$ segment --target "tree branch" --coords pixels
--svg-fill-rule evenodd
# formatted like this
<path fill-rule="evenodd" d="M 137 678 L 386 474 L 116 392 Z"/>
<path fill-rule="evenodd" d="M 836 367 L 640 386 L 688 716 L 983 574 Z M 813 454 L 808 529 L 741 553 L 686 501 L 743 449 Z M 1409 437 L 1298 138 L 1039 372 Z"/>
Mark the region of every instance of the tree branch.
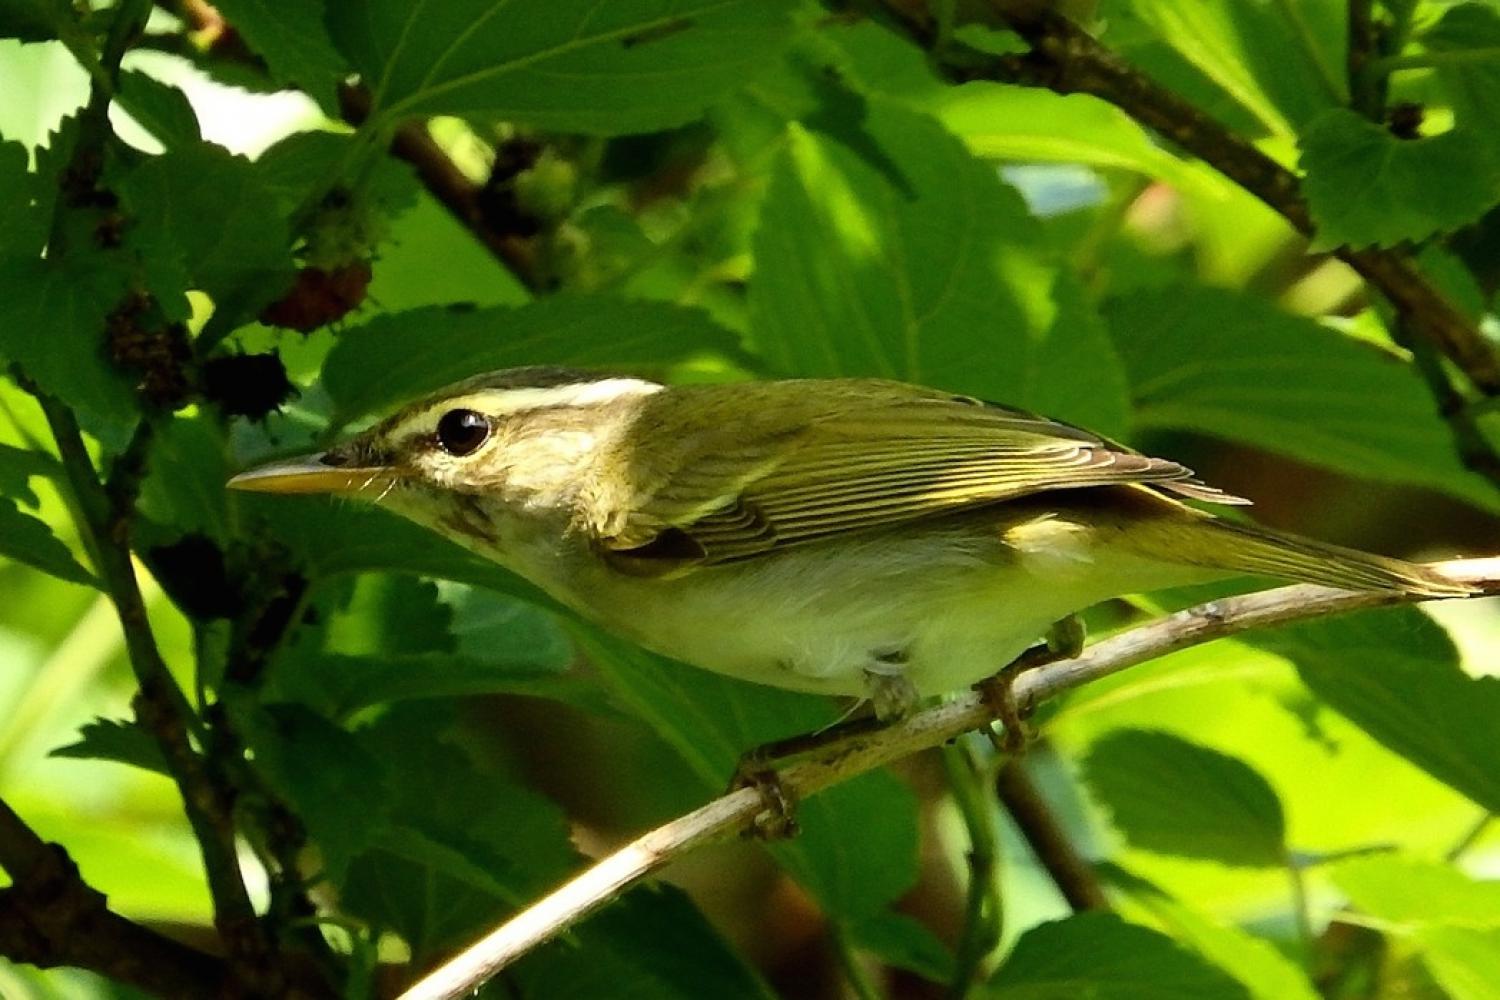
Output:
<path fill-rule="evenodd" d="M 62 847 L 44 841 L 4 802 L 0 800 L 0 865 L 11 878 L 12 885 L 0 890 L 0 953 L 15 961 L 47 968 L 64 965 L 87 969 L 148 992 L 171 998 L 210 998 L 222 996 L 228 970 L 220 960 L 135 923 L 108 909 L 104 895 L 86 884 Z"/>
<path fill-rule="evenodd" d="M 454 1000 L 468 994 L 521 956 L 554 937 L 652 873 L 700 845 L 767 823 L 777 811 L 770 798 L 798 801 L 895 760 L 943 743 L 996 721 L 983 695 L 974 692 L 876 731 L 851 735 L 781 769 L 777 775 L 783 795 L 771 796 L 757 788 L 740 788 L 652 831 L 605 858 L 515 916 L 412 986 L 399 1000 Z M 1050 663 L 1019 674 L 1013 688 L 1022 710 L 1071 689 L 1178 650 L 1257 628 L 1308 620 L 1348 611 L 1417 600 L 1411 596 L 1389 593 L 1360 593 L 1304 584 L 1210 602 L 1162 618 L 1095 643 L 1076 658 Z M 1500 557 L 1432 564 L 1451 579 L 1480 586 L 1486 594 L 1500 592 Z"/>
<path fill-rule="evenodd" d="M 41 393 L 35 394 L 54 436 L 80 519 L 80 530 L 91 539 L 97 573 L 114 604 L 123 631 L 128 658 L 140 688 L 133 703 L 139 722 L 154 738 L 181 793 L 186 814 L 199 845 L 214 906 L 216 927 L 245 982 L 271 986 L 276 973 L 270 942 L 259 923 L 245 887 L 236 851 L 232 792 L 215 779 L 189 740 L 189 728 L 199 722 L 162 658 L 150 626 L 129 550 L 129 506 L 115 503 L 97 477 L 72 412 L 56 400 Z"/>
<path fill-rule="evenodd" d="M 983 79 L 1048 88 L 1062 94 L 1085 93 L 1103 99 L 1219 171 L 1283 216 L 1299 232 L 1311 236 L 1315 227 L 1296 175 L 1188 102 L 1133 67 L 1066 18 L 1031 0 L 990 0 L 998 14 L 1033 47 L 1029 54 L 996 56 L 973 66 L 947 68 L 951 78 L 960 81 Z M 1475 326 L 1428 281 L 1408 255 L 1394 250 L 1344 248 L 1334 252 L 1384 295 L 1413 332 L 1434 344 L 1487 396 L 1500 395 L 1500 358 Z M 883 0 L 888 10 L 920 44 L 930 49 L 937 41 L 936 26 L 926 11 L 899 0 Z"/>
<path fill-rule="evenodd" d="M 1091 864 L 1078 850 L 1059 823 L 1028 772 L 1025 758 L 1013 757 L 1003 764 L 996 778 L 997 794 L 1040 863 L 1048 873 L 1070 907 L 1075 911 L 1111 909 L 1103 887 Z"/>
<path fill-rule="evenodd" d="M 529 290 L 538 291 L 544 285 L 534 243 L 518 220 L 495 219 L 485 208 L 480 197 L 481 189 L 466 176 L 431 137 L 424 122 L 410 121 L 397 126 L 390 148 L 392 154 L 410 164 L 427 190 L 464 226 Z M 346 120 L 355 125 L 361 125 L 369 115 L 370 95 L 364 87 L 345 84 L 339 91 L 340 106 Z"/>

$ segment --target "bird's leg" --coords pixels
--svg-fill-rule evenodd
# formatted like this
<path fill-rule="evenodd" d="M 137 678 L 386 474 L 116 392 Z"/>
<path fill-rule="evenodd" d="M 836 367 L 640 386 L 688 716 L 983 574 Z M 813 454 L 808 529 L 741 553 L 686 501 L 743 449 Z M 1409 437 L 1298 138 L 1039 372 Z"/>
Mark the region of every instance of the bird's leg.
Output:
<path fill-rule="evenodd" d="M 974 685 L 1002 727 L 1003 733 L 997 738 L 992 726 L 986 730 L 1001 753 L 1018 754 L 1024 752 L 1029 738 L 1024 721 L 1032 712 L 1033 706 L 1019 704 L 1015 691 L 1015 680 L 1026 671 L 1048 663 L 1074 658 L 1082 652 L 1085 635 L 1083 620 L 1076 614 L 1071 614 L 1049 627 L 1044 643 L 1028 649 L 995 675 Z"/>
<path fill-rule="evenodd" d="M 737 764 L 730 788 L 756 787 L 767 804 L 767 819 L 758 818 L 752 829 L 753 834 L 766 838 L 795 836 L 796 824 L 792 812 L 796 803 L 779 780 L 778 766 L 790 760 L 839 743 L 851 737 L 867 734 L 908 715 L 920 700 L 920 696 L 904 672 L 908 657 L 904 650 L 880 650 L 872 654 L 872 665 L 865 672 L 866 701 L 874 714 L 846 717 L 820 730 L 763 744 L 744 753 Z"/>

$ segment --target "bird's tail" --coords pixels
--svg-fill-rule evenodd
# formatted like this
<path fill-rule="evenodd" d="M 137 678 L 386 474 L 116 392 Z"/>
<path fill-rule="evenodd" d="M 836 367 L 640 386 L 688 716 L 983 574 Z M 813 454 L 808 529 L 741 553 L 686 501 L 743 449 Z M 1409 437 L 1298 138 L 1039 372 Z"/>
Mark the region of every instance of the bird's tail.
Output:
<path fill-rule="evenodd" d="M 1387 591 L 1426 597 L 1468 597 L 1482 592 L 1482 588 L 1450 578 L 1422 564 L 1363 552 L 1251 524 L 1205 519 L 1199 522 L 1201 529 L 1218 537 L 1205 539 L 1203 560 L 1192 559 L 1194 546 L 1189 546 L 1187 562 L 1253 575 L 1262 575 L 1356 591 Z"/>

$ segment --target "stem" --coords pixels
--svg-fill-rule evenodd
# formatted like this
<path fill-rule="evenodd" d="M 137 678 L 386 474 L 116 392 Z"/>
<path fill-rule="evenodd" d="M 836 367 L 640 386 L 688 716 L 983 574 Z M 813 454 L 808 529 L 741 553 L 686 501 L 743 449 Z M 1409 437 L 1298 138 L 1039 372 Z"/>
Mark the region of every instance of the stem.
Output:
<path fill-rule="evenodd" d="M 1176 145 L 1199 158 L 1282 215 L 1293 228 L 1310 237 L 1316 229 L 1296 175 L 1189 102 L 1161 86 L 1046 5 L 1023 0 L 990 0 L 998 16 L 1032 45 L 1030 54 L 995 56 L 976 65 L 946 67 L 949 78 L 957 82 L 979 79 L 1048 88 L 1062 94 L 1086 93 L 1111 103 Z M 1343 248 L 1334 252 L 1383 295 L 1416 333 L 1435 344 L 1486 396 L 1500 395 L 1500 357 L 1481 333 L 1426 277 L 1408 255 L 1394 250 Z M 885 0 L 886 11 L 920 44 L 930 49 L 936 35 L 932 20 L 919 6 Z"/>
<path fill-rule="evenodd" d="M 261 982 L 275 973 L 268 960 L 272 948 L 257 920 L 238 864 L 231 792 L 218 783 L 189 740 L 190 729 L 203 740 L 203 726 L 163 660 L 152 632 L 129 549 L 129 508 L 117 506 L 97 478 L 72 412 L 50 396 L 37 396 L 52 432 L 81 518 L 79 531 L 93 541 L 98 576 L 115 607 L 124 637 L 128 660 L 140 687 L 133 702 L 139 722 L 152 734 L 181 793 L 187 818 L 199 845 L 215 912 L 215 924 L 246 982 Z"/>
<path fill-rule="evenodd" d="M 521 956 L 558 935 L 641 880 L 697 847 L 732 835 L 775 817 L 785 801 L 800 801 L 868 771 L 990 725 L 997 719 L 982 693 L 971 692 L 873 732 L 856 733 L 825 746 L 777 772 L 780 790 L 770 794 L 752 786 L 735 790 L 649 832 L 595 864 L 499 926 L 409 988 L 400 1000 L 456 1000 L 472 992 Z M 1013 683 L 1018 706 L 1024 711 L 1064 692 L 1178 650 L 1256 628 L 1292 623 L 1365 608 L 1418 601 L 1423 598 L 1393 593 L 1359 593 L 1301 584 L 1211 602 L 1171 614 L 1092 644 L 1075 659 L 1051 662 L 1019 674 Z M 1435 572 L 1486 592 L 1500 592 L 1500 557 L 1429 564 Z"/>
<path fill-rule="evenodd" d="M 1111 909 L 1109 901 L 1091 863 L 1078 850 L 1028 774 L 1024 758 L 1010 758 L 1002 767 L 996 779 L 997 793 L 1042 866 L 1049 874 L 1066 901 L 1075 912 Z"/>
<path fill-rule="evenodd" d="M 845 980 L 858 1000 L 882 1000 L 883 994 L 871 978 L 867 970 L 861 966 L 855 947 L 844 928 L 835 926 L 832 932 L 832 941 L 837 958 Z"/>
<path fill-rule="evenodd" d="M 1397 56 L 1390 56 L 1372 61 L 1369 65 L 1369 73 L 1378 79 L 1403 70 L 1429 69 L 1480 62 L 1500 62 L 1500 47 L 1490 46 L 1444 51 L 1433 51 Z"/>
<path fill-rule="evenodd" d="M 1286 866 L 1289 876 L 1293 908 L 1298 939 L 1303 956 L 1304 965 L 1311 965 L 1316 939 L 1312 925 L 1305 875 L 1300 865 L 1289 856 L 1286 860 Z"/>
<path fill-rule="evenodd" d="M 1003 897 L 997 877 L 1000 865 L 999 836 L 993 808 L 986 795 L 972 751 L 967 746 L 947 745 L 942 748 L 942 759 L 954 801 L 963 818 L 969 839 L 968 862 L 969 874 L 964 925 L 955 955 L 955 972 L 947 993 L 948 1000 L 964 1000 L 978 984 L 985 960 L 999 944 L 1004 925 Z"/>
<path fill-rule="evenodd" d="M 11 884 L 0 890 L 0 953 L 15 961 L 48 968 L 64 965 L 88 969 L 124 984 L 165 997 L 209 1000 L 224 995 L 228 977 L 222 961 L 135 923 L 109 910 L 103 895 L 86 884 L 64 849 L 42 840 L 6 803 L 0 800 L 0 865 L 10 877 Z"/>
<path fill-rule="evenodd" d="M 1457 861 L 1477 843 L 1487 831 L 1495 818 L 1494 814 L 1486 812 L 1454 845 L 1445 855 L 1445 859 L 1451 863 Z"/>

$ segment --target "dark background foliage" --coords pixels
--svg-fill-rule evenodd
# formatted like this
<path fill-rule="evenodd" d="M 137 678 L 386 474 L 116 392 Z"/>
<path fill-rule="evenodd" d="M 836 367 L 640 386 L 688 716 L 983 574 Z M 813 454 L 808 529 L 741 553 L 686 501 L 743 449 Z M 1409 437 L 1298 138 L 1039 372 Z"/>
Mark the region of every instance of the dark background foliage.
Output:
<path fill-rule="evenodd" d="M 0 0 L 0 831 L 0 994 L 8 998 L 218 995 L 385 996 L 606 849 L 719 793 L 747 747 L 827 724 L 842 707 L 669 664 L 590 630 L 499 569 L 376 509 L 312 499 L 225 495 L 226 476 L 254 460 L 311 448 L 413 396 L 483 369 L 531 362 L 624 368 L 679 381 L 860 373 L 921 381 L 1049 413 L 1186 461 L 1278 526 L 1412 558 L 1495 551 L 1500 465 L 1491 438 L 1500 368 L 1493 337 L 1500 221 L 1500 6 L 1479 0 L 1160 0 L 814 3 L 809 0 L 178 0 Z M 803 802 L 795 840 L 712 846 L 520 962 L 484 993 L 512 997 L 721 997 L 1494 998 L 1500 979 L 1500 899 L 1487 817 L 1500 806 L 1494 609 L 1479 604 L 1370 612 L 1191 649 L 1081 690 L 1043 710 L 1038 746 L 1010 768 L 979 737 L 921 755 Z M 1190 599 L 1174 593 L 1097 610 L 1096 634 Z"/>

